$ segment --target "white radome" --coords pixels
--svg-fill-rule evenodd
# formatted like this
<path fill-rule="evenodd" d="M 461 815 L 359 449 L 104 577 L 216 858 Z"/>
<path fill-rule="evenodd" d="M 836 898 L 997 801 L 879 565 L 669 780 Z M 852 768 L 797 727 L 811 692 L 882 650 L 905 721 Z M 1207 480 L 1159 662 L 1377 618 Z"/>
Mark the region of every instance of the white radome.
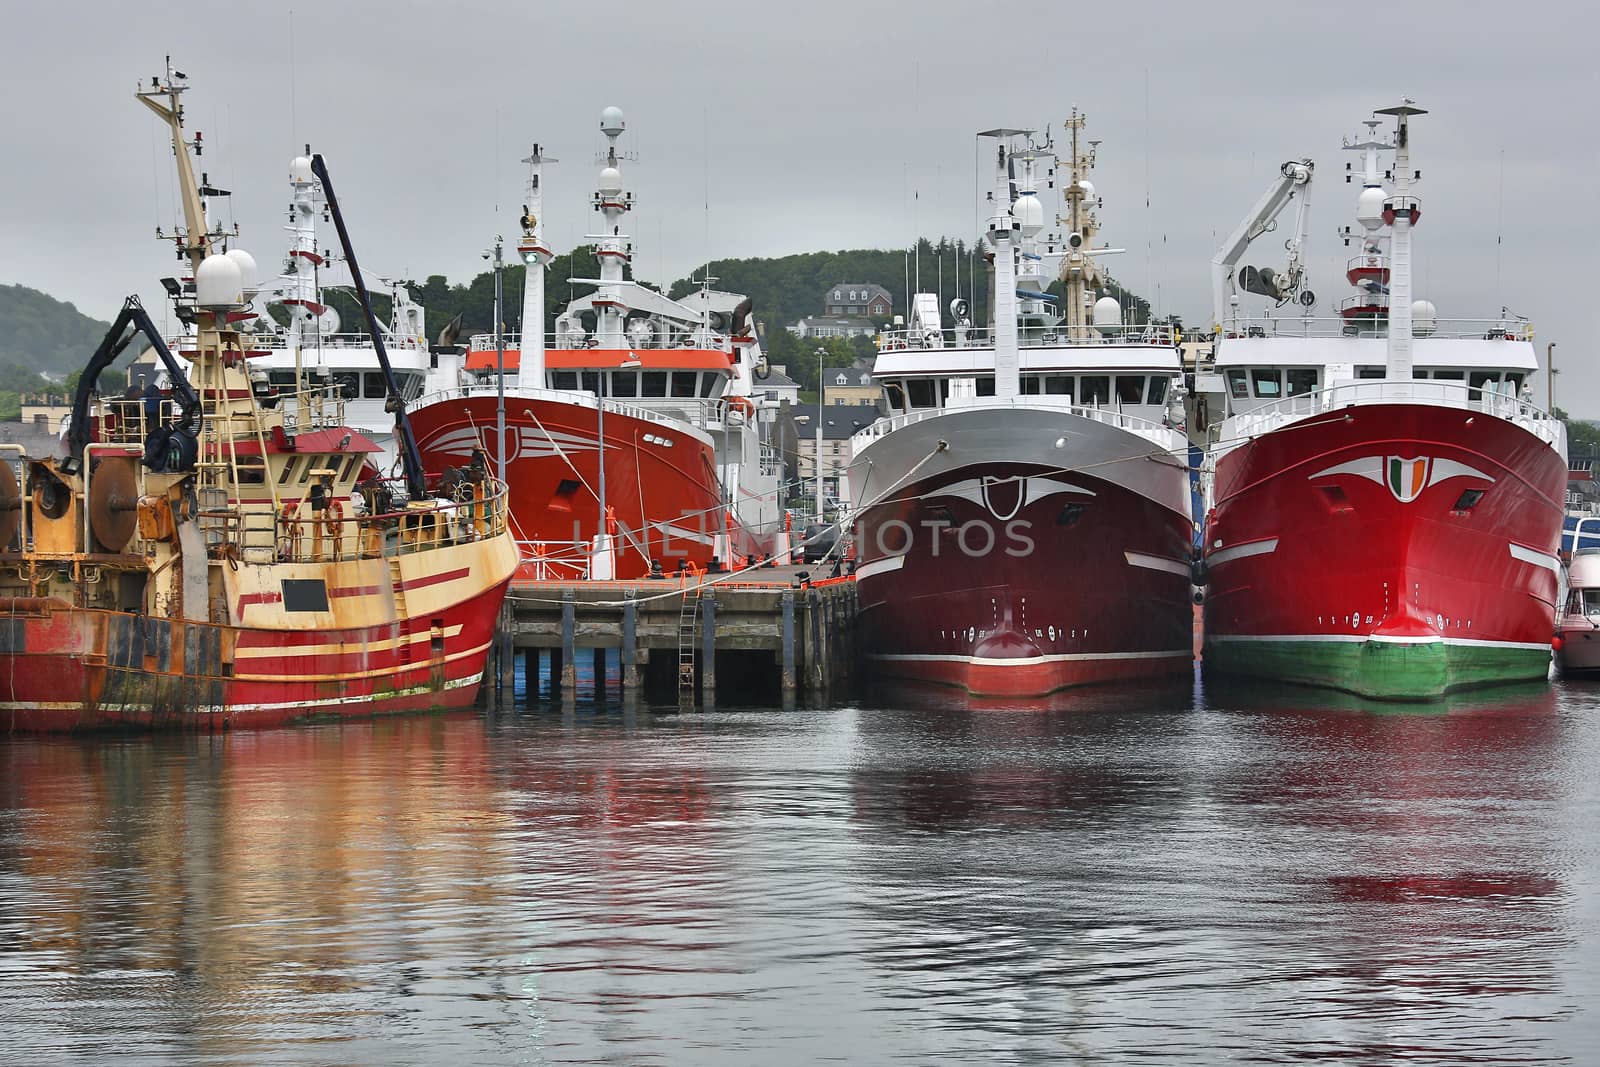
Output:
<path fill-rule="evenodd" d="M 1414 335 L 1427 336 L 1435 332 L 1437 325 L 1437 309 L 1432 302 L 1425 300 L 1416 300 L 1411 304 L 1412 318 L 1412 331 Z"/>
<path fill-rule="evenodd" d="M 1383 227 L 1383 210 L 1387 195 L 1382 188 L 1369 186 L 1363 189 L 1358 198 L 1356 216 L 1359 222 L 1370 232 Z"/>
<path fill-rule="evenodd" d="M 1012 206 L 1011 213 L 1018 223 L 1021 231 L 1024 235 L 1031 236 L 1043 229 L 1044 209 L 1037 196 L 1030 192 L 1019 196 Z"/>
<path fill-rule="evenodd" d="M 612 194 L 620 192 L 622 188 L 622 177 L 620 171 L 613 167 L 606 167 L 600 172 L 598 188 L 601 193 Z"/>
<path fill-rule="evenodd" d="M 290 178 L 292 182 L 299 184 L 309 184 L 315 180 L 310 158 L 303 156 L 297 156 L 290 161 Z"/>
<path fill-rule="evenodd" d="M 614 106 L 608 106 L 601 112 L 601 128 L 602 132 L 609 135 L 619 133 L 626 127 L 622 110 Z"/>
<path fill-rule="evenodd" d="M 1080 179 L 1078 186 L 1086 200 L 1093 200 L 1097 194 L 1094 185 L 1088 179 Z"/>
<path fill-rule="evenodd" d="M 223 254 L 214 254 L 206 257 L 199 265 L 195 273 L 196 301 L 200 307 L 210 309 L 225 309 L 236 308 L 244 304 L 240 268 L 234 260 Z"/>
<path fill-rule="evenodd" d="M 1114 297 L 1105 296 L 1098 299 L 1094 304 L 1092 312 L 1092 321 L 1094 326 L 1098 328 L 1108 328 L 1121 327 L 1121 308 L 1119 303 Z"/>
<path fill-rule="evenodd" d="M 256 261 L 248 252 L 242 249 L 234 248 L 224 254 L 238 266 L 240 273 L 240 281 L 241 287 L 245 294 L 250 295 L 258 290 L 258 270 Z"/>

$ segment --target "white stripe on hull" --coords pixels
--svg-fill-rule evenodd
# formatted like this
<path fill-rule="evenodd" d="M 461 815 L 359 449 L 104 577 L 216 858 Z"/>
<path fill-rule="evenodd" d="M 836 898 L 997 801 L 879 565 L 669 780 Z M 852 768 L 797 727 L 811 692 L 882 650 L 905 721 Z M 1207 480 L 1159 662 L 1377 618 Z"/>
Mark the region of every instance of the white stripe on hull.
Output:
<path fill-rule="evenodd" d="M 870 654 L 868 658 L 896 662 L 939 662 L 962 663 L 980 666 L 1034 666 L 1048 663 L 1111 660 L 1161 659 L 1177 657 L 1192 658 L 1192 649 L 1157 651 L 1057 654 L 1021 658 L 996 658 L 972 656 L 933 654 L 892 654 L 884 653 Z"/>
<path fill-rule="evenodd" d="M 1545 642 L 1519 642 L 1427 636 L 1414 637 L 1350 634 L 1296 635 L 1237 635 L 1215 634 L 1206 636 L 1206 642 L 1240 642 L 1357 643 L 1366 642 L 1396 644 L 1440 643 L 1459 647 L 1496 647 L 1533 650 L 1548 650 L 1550 646 Z"/>

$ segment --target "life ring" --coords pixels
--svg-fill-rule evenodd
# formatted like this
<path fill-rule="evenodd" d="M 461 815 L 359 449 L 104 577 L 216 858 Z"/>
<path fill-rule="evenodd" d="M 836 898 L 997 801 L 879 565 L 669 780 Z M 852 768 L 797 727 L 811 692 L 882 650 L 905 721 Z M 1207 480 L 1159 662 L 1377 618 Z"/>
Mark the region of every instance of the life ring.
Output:
<path fill-rule="evenodd" d="M 323 512 L 322 523 L 324 535 L 331 539 L 337 544 L 340 538 L 342 529 L 343 511 L 341 503 L 336 499 L 328 502 Z"/>
<path fill-rule="evenodd" d="M 284 504 L 281 510 L 281 521 L 283 525 L 285 534 L 285 543 L 284 556 L 291 558 L 298 555 L 300 542 L 302 534 L 302 527 L 299 517 L 299 506 L 298 502 Z"/>
<path fill-rule="evenodd" d="M 727 408 L 731 411 L 737 411 L 742 413 L 747 421 L 753 419 L 755 410 L 753 403 L 750 399 L 744 396 L 734 396 L 727 400 Z"/>

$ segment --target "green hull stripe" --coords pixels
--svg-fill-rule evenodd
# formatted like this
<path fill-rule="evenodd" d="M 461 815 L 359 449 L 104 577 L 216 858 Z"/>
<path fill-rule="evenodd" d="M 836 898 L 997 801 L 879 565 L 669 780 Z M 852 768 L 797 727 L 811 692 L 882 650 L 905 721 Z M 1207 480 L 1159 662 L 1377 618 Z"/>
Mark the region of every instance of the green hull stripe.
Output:
<path fill-rule="evenodd" d="M 1404 644 L 1370 641 L 1297 640 L 1207 641 L 1203 659 L 1208 670 L 1337 689 L 1380 700 L 1431 700 L 1457 690 L 1546 678 L 1550 659 L 1549 649 L 1487 644 L 1462 645 L 1442 643 Z"/>

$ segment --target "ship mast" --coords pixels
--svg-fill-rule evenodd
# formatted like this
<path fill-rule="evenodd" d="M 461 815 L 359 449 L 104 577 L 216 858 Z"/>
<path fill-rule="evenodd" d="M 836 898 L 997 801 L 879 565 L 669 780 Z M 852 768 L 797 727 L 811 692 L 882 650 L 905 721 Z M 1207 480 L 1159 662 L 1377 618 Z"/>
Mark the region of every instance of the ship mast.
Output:
<path fill-rule="evenodd" d="M 1020 394 L 1020 357 L 1018 337 L 1016 280 L 1016 239 L 1022 226 L 1011 210 L 1011 162 L 1005 135 L 1016 131 L 995 131 L 1001 134 L 997 148 L 995 187 L 991 195 L 993 205 L 986 236 L 993 249 L 994 261 L 994 302 L 993 313 L 995 352 L 995 397 L 1002 400 L 1014 398 Z"/>
<path fill-rule="evenodd" d="M 535 143 L 529 156 L 522 160 L 530 169 L 521 221 L 522 235 L 517 251 L 525 263 L 524 293 L 521 317 L 519 382 L 541 388 L 545 381 L 545 334 L 544 321 L 546 268 L 553 257 L 543 238 L 542 167 L 544 163 L 557 161 L 542 155 L 541 146 Z"/>
<path fill-rule="evenodd" d="M 1409 193 L 1413 176 L 1410 169 L 1409 146 L 1409 116 L 1427 114 L 1406 98 L 1400 106 L 1377 110 L 1376 114 L 1395 116 L 1397 122 L 1392 193 L 1384 203 L 1384 219 L 1391 224 L 1392 235 L 1390 247 L 1391 268 L 1389 320 L 1386 375 L 1388 379 L 1408 381 L 1413 378 L 1412 283 L 1412 230 L 1420 215 L 1420 201 Z"/>
<path fill-rule="evenodd" d="M 1086 124 L 1086 116 L 1073 107 L 1071 115 L 1063 122 L 1070 134 L 1069 177 L 1063 193 L 1067 203 L 1067 247 L 1060 274 L 1064 287 L 1065 321 L 1069 337 L 1080 340 L 1087 336 L 1089 299 L 1089 288 L 1101 282 L 1100 271 L 1093 257 L 1092 240 L 1098 228 L 1098 222 L 1088 202 L 1094 198 L 1094 189 L 1085 176 L 1094 165 L 1098 141 L 1091 141 L 1086 151 L 1080 149 L 1079 134 Z"/>
<path fill-rule="evenodd" d="M 188 79 L 183 73 L 173 71 L 168 56 L 165 79 L 152 76 L 150 89 L 136 91 L 136 97 L 168 125 L 177 167 L 180 194 L 185 222 L 185 232 L 176 236 L 183 254 L 188 258 L 192 272 L 198 270 L 200 264 L 212 250 L 205 220 L 205 211 L 188 151 L 191 144 L 197 156 L 202 150 L 202 135 L 197 131 L 193 142 L 185 142 L 183 135 L 183 110 L 179 98 L 189 87 L 177 83 Z"/>
<path fill-rule="evenodd" d="M 596 341 L 600 348 L 619 348 L 625 345 L 624 330 L 625 303 L 621 293 L 626 267 L 632 257 L 629 236 L 620 232 L 620 220 L 633 207 L 633 194 L 624 191 L 619 164 L 624 157 L 618 152 L 618 139 L 626 128 L 622 110 L 608 106 L 601 114 L 601 131 L 608 141 L 593 200 L 594 207 L 600 211 L 605 221 L 602 234 L 588 236 L 596 245 L 596 254 L 599 261 L 599 287 L 592 300 L 596 311 Z"/>

